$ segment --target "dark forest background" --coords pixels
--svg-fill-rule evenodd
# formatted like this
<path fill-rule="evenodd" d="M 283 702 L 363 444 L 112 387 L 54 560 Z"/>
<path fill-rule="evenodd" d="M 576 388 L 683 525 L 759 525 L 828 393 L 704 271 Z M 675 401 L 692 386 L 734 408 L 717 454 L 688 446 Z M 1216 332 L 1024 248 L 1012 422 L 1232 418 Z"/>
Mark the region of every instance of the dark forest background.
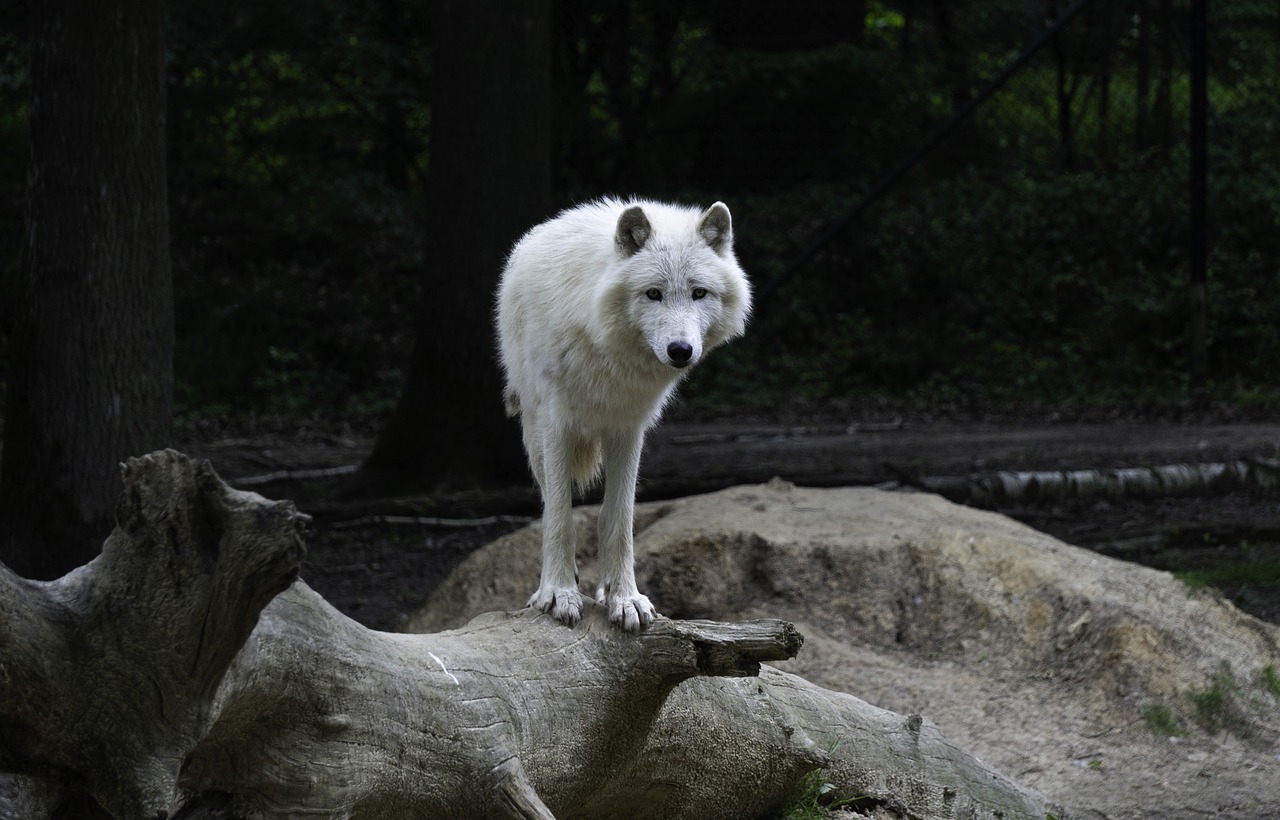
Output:
<path fill-rule="evenodd" d="M 551 6 L 551 132 L 553 209 L 609 192 L 731 205 L 738 227 L 739 254 L 758 288 L 769 287 L 748 337 L 723 351 L 684 391 L 684 402 L 735 405 L 871 394 L 928 401 L 967 398 L 1182 403 L 1188 387 L 1188 104 L 1190 24 L 1186 0 L 1092 3 L 988 101 L 799 269 L 770 286 L 814 240 L 1019 54 L 1068 3 L 1040 0 L 677 3 L 558 0 Z M 182 417 L 254 414 L 376 416 L 392 408 L 401 385 L 421 299 L 449 300 L 453 278 L 433 264 L 432 239 L 452 229 L 446 212 L 427 219 L 424 187 L 432 172 L 432 106 L 434 33 L 423 3 L 337 0 L 172 3 L 167 28 L 169 205 L 176 317 L 175 410 Z M 1280 12 L 1271 1 L 1213 2 L 1210 14 L 1210 179 L 1209 390 L 1213 399 L 1276 406 L 1280 393 Z M 27 97 L 21 6 L 8 5 L 0 68 L 0 316 L 7 315 L 22 259 Z M 0 345 L 0 385 L 8 368 Z"/>
<path fill-rule="evenodd" d="M 730 205 L 740 258 L 757 288 L 757 311 L 746 337 L 712 356 L 681 393 L 689 407 L 759 409 L 801 400 L 877 399 L 918 404 L 1067 403 L 1176 408 L 1207 401 L 1272 412 L 1280 403 L 1280 9 L 1271 0 L 1218 0 L 1196 25 L 1192 0 L 796 0 L 455 2 L 247 0 L 112 0 L 129 14 L 102 17 L 159 45 L 164 99 L 138 109 L 165 122 L 164 191 L 150 200 L 168 222 L 142 221 L 168 256 L 147 262 L 148 275 L 172 284 L 172 344 L 159 326 L 138 349 L 172 351 L 172 408 L 152 402 L 145 413 L 190 421 L 274 417 L 349 421 L 383 433 L 363 476 L 372 490 L 463 475 L 464 483 L 523 476 L 516 439 L 457 451 L 468 424 L 503 430 L 486 311 L 503 255 L 521 230 L 559 209 L 606 193 Z M 98 145 L 93 117 L 64 145 L 76 92 L 108 114 L 135 94 L 119 84 L 90 89 L 110 40 L 86 23 L 78 47 L 58 21 L 81 13 L 75 3 L 0 1 L 0 380 L 10 452 L 18 423 L 40 426 L 48 416 L 14 386 L 31 383 L 26 340 L 51 330 L 31 306 L 49 236 L 30 227 L 86 208 L 69 188 L 50 190 L 48 171 L 81 159 L 77 145 Z M 1191 269 L 1192 88 L 1196 64 L 1207 69 L 1207 300 L 1199 320 Z M 116 305 L 95 321 L 125 323 L 143 304 L 125 263 Z M 107 469 L 141 443 L 168 440 L 167 421 L 94 456 Z M 56 365 L 36 362 L 45 407 L 59 407 Z M 81 182 L 116 164 L 113 150 L 86 156 Z M 33 108 L 33 84 L 61 91 L 42 99 L 64 104 Z M 79 332 L 78 313 L 64 305 L 52 320 Z M 131 209 L 127 196 L 99 218 L 108 225 Z M 88 79 L 68 80 L 82 47 Z M 92 275 L 71 287 L 92 305 Z M 18 496 L 0 494 L 0 511 L 25 508 Z M 80 472 L 70 458 L 42 481 Z M 36 486 L 10 466 L 8 485 Z M 93 431 L 92 412 L 68 424 Z M 166 386 L 167 361 L 149 384 Z"/>

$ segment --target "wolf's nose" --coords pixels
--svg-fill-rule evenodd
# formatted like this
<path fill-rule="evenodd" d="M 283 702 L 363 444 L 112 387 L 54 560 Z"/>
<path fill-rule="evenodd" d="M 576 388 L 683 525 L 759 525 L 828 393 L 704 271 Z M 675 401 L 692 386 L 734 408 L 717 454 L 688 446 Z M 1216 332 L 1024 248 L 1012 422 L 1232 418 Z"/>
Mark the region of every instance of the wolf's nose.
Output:
<path fill-rule="evenodd" d="M 682 367 L 688 364 L 692 358 L 693 350 L 692 345 L 687 342 L 681 341 L 670 342 L 667 348 L 667 354 L 672 364 L 678 367 Z"/>

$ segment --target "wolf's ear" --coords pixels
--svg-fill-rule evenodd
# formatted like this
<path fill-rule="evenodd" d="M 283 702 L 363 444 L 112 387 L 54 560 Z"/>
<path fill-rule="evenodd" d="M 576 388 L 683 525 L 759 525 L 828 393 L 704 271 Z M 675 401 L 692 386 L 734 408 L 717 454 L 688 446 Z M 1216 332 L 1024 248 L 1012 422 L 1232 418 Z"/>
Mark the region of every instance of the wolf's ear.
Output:
<path fill-rule="evenodd" d="M 698 232 L 716 254 L 723 254 L 725 250 L 729 248 L 732 242 L 732 226 L 730 213 L 727 207 L 721 202 L 716 202 L 701 216 L 697 228 Z"/>
<path fill-rule="evenodd" d="M 624 257 L 630 257 L 641 249 L 651 234 L 651 225 L 640 205 L 633 205 L 625 210 L 620 216 L 617 225 L 615 241 L 620 251 Z"/>

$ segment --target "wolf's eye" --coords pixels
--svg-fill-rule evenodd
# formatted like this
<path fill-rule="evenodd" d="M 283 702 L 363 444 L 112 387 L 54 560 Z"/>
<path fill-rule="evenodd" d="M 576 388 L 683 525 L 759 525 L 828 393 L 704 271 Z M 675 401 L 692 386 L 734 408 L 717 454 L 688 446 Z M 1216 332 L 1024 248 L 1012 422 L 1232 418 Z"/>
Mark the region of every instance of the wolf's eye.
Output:
<path fill-rule="evenodd" d="M 648 299 L 655 301 L 662 301 L 662 292 L 656 288 L 650 288 L 645 293 Z"/>
<path fill-rule="evenodd" d="M 707 290 L 701 287 L 697 287 L 692 290 L 692 298 L 695 300 L 699 300 L 703 298 L 707 295 Z"/>

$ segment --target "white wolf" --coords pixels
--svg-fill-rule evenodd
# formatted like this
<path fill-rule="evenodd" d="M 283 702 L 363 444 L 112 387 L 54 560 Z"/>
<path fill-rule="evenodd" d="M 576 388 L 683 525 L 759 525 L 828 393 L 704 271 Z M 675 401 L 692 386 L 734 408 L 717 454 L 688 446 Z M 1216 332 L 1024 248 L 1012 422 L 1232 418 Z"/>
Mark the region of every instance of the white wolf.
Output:
<path fill-rule="evenodd" d="M 520 415 L 528 460 L 542 492 L 544 508 L 540 586 L 527 603 L 572 626 L 581 618 L 583 602 L 578 585 L 571 511 L 573 484 L 585 488 L 598 478 L 602 461 L 606 488 L 597 532 L 601 577 L 596 596 L 613 621 L 634 632 L 651 623 L 656 614 L 648 598 L 638 590 L 634 574 L 633 529 L 634 496 L 644 432 L 654 424 L 682 376 L 712 348 L 743 333 L 751 304 L 749 284 L 734 255 L 730 211 L 719 201 L 705 211 L 651 201 L 603 199 L 568 210 L 529 231 L 513 248 L 503 272 L 498 293 L 497 322 L 509 415 Z"/>

